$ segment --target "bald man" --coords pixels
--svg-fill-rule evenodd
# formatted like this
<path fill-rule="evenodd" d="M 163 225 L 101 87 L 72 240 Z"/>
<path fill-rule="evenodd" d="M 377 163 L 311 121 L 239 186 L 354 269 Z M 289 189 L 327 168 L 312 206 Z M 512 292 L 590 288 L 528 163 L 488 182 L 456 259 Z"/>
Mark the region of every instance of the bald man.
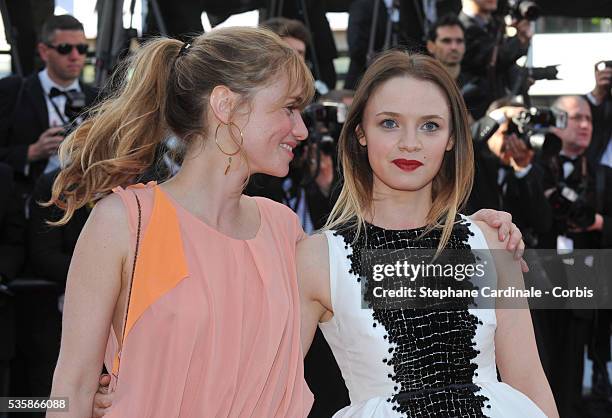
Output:
<path fill-rule="evenodd" d="M 591 141 L 593 131 L 591 110 L 587 101 L 581 96 L 562 96 L 554 102 L 553 107 L 566 112 L 568 116 L 566 129 L 551 128 L 551 132 L 561 140 L 561 151 L 556 155 L 545 156 L 539 161 L 543 174 L 544 189 L 553 209 L 553 225 L 550 232 L 539 238 L 539 247 L 559 250 L 563 248 L 584 249 L 600 248 L 603 217 L 596 210 L 594 195 L 594 172 L 586 157 L 586 151 Z M 589 341 L 590 330 L 598 312 L 593 310 L 571 309 L 572 301 L 568 300 L 564 309 L 539 311 L 534 314 L 534 321 L 541 358 L 561 417 L 583 417 L 582 394 L 582 384 L 584 364 L 584 347 Z M 563 265 L 559 262 L 546 262 L 546 270 L 554 285 L 564 286 L 583 285 L 579 280 L 586 277 L 594 280 L 593 273 L 582 261 L 573 266 Z M 581 211 L 577 214 L 567 209 L 569 204 L 560 194 L 562 186 L 573 189 L 583 202 Z"/>

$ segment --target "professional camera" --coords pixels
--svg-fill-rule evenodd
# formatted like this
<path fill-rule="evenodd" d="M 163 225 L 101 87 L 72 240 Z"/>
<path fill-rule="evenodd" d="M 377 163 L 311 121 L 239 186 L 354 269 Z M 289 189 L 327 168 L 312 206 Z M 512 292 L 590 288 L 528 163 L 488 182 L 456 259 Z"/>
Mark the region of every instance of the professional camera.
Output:
<path fill-rule="evenodd" d="M 64 93 L 67 100 L 66 99 L 65 113 L 71 122 L 76 120 L 82 113 L 86 105 L 86 98 L 84 93 L 80 91 L 68 91 Z"/>
<path fill-rule="evenodd" d="M 602 71 L 606 68 L 612 68 L 612 60 L 608 60 L 606 61 L 601 61 L 596 64 L 596 67 L 598 71 Z"/>
<path fill-rule="evenodd" d="M 510 15 L 514 20 L 521 20 L 526 19 L 530 21 L 535 21 L 540 17 L 541 13 L 541 9 L 534 1 L 524 0 L 508 0 L 506 10 L 507 10 L 506 14 Z"/>
<path fill-rule="evenodd" d="M 73 90 L 61 92 L 61 93 L 66 99 L 64 114 L 68 120 L 62 118 L 64 123 L 63 130 L 57 133 L 58 135 L 65 136 L 69 135 L 77 127 L 80 122 L 79 118 L 82 114 L 86 105 L 86 98 L 84 93 L 80 91 Z"/>
<path fill-rule="evenodd" d="M 558 68 L 557 70 L 558 65 L 550 65 L 552 66 L 540 67 L 526 67 L 527 76 L 535 81 L 540 80 L 559 80 L 558 76 Z"/>
<path fill-rule="evenodd" d="M 509 121 L 506 134 L 514 134 L 521 139 L 531 148 L 535 150 L 542 150 L 554 153 L 561 149 L 561 142 L 559 138 L 554 135 L 547 134 L 550 127 L 555 127 L 559 129 L 566 129 L 568 117 L 566 112 L 553 108 L 533 107 L 529 109 L 521 112 Z"/>
<path fill-rule="evenodd" d="M 560 181 L 553 193 L 548 197 L 553 211 L 553 217 L 565 225 L 565 229 L 569 230 L 576 227 L 581 228 L 587 228 L 595 222 L 595 209 L 589 205 L 586 195 L 586 184 L 581 184 L 576 190 L 571 188 L 563 181 Z"/>
<path fill-rule="evenodd" d="M 346 119 L 346 115 L 348 110 L 346 104 L 329 101 L 324 101 L 320 103 L 316 102 L 309 105 L 303 111 L 303 119 L 309 133 L 308 144 L 316 146 L 318 150 L 328 155 L 336 156 L 336 145 L 343 125 Z"/>

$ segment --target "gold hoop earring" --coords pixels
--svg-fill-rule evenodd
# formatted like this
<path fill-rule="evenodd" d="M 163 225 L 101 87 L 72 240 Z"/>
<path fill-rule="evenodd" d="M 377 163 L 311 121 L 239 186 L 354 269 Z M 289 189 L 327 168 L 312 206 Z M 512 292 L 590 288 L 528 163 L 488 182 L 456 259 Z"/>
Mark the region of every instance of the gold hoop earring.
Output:
<path fill-rule="evenodd" d="M 232 161 L 232 157 L 240 152 L 243 144 L 244 140 L 243 134 L 240 128 L 234 122 L 230 122 L 227 124 L 219 123 L 215 131 L 215 142 L 218 148 L 224 155 L 228 156 L 228 164 L 224 172 L 224 176 L 228 174 Z M 223 150 L 218 141 L 218 130 L 222 124 L 229 126 L 228 130 L 229 130 L 232 141 L 238 146 L 237 150 L 232 153 L 229 153 Z M 231 127 L 232 125 L 236 127 L 240 134 L 241 140 L 240 138 L 240 143 L 237 143 L 231 133 Z"/>

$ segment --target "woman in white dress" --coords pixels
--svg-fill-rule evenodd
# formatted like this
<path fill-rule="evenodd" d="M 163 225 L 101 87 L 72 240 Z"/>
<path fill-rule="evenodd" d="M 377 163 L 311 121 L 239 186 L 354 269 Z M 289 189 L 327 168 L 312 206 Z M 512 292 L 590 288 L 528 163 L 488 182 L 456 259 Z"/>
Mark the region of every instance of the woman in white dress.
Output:
<path fill-rule="evenodd" d="M 302 339 L 306 352 L 318 323 L 333 351 L 349 391 L 351 404 L 336 413 L 333 417 L 558 417 L 555 404 L 538 356 L 530 315 L 528 309 L 473 309 L 468 302 L 450 309 L 383 309 L 372 305 L 367 292 L 362 297 L 362 286 L 369 289 L 367 251 L 418 248 L 440 251 L 444 249 L 502 249 L 505 244 L 498 241 L 496 231 L 485 224 L 468 220 L 458 212 L 471 190 L 474 162 L 465 106 L 456 85 L 438 62 L 429 57 L 392 51 L 382 55 L 369 67 L 360 84 L 340 138 L 339 153 L 344 180 L 342 191 L 324 232 L 303 240 L 298 246 L 298 272 L 302 302 Z M 508 268 L 491 273 L 499 280 L 522 280 L 520 265 L 516 262 Z"/>

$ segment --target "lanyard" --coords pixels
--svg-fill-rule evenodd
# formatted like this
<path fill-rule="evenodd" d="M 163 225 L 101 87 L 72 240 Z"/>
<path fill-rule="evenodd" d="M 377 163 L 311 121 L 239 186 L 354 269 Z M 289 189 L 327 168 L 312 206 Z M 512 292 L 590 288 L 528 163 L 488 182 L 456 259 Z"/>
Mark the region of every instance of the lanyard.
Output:
<path fill-rule="evenodd" d="M 67 125 L 69 122 L 62 113 L 59 109 L 57 105 L 49 93 L 48 97 L 57 115 L 60 119 L 62 121 L 63 125 Z M 66 100 L 67 102 L 67 97 Z"/>

